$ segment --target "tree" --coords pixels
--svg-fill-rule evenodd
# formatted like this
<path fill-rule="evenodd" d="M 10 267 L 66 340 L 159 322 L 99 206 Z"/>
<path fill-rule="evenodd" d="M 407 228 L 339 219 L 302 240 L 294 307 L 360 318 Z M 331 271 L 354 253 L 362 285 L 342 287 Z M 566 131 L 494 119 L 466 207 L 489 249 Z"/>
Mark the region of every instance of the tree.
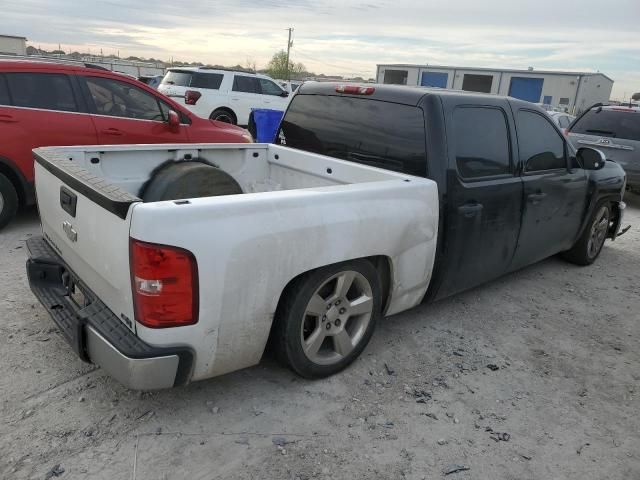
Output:
<path fill-rule="evenodd" d="M 268 65 L 266 70 L 269 76 L 278 79 L 288 79 L 289 76 L 294 77 L 306 71 L 305 66 L 301 63 L 295 63 L 290 60 L 287 69 L 287 53 L 283 50 L 279 50 L 272 58 Z"/>

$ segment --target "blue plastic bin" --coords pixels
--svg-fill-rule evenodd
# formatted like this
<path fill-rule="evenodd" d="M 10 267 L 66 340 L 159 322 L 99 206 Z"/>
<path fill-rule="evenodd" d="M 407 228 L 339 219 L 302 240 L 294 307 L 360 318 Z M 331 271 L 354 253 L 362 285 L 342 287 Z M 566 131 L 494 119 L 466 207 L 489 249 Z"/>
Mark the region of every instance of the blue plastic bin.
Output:
<path fill-rule="evenodd" d="M 256 132 L 255 139 L 257 143 L 274 143 L 284 112 L 283 111 L 268 109 L 252 109 L 253 120 L 255 123 Z"/>

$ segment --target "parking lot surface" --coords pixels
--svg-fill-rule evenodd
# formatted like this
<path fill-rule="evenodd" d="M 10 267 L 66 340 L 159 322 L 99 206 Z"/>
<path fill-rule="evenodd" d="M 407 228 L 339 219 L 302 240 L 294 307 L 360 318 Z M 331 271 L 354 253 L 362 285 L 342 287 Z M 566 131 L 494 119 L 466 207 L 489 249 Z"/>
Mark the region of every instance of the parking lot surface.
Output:
<path fill-rule="evenodd" d="M 29 289 L 24 268 L 26 239 L 39 233 L 38 215 L 33 210 L 22 213 L 15 222 L 0 233 L 0 400 L 0 479 L 44 479 L 57 473 L 61 479 L 419 479 L 446 478 L 465 479 L 635 479 L 640 477 L 640 361 L 640 197 L 629 197 L 626 221 L 634 226 L 625 236 L 607 244 L 594 266 L 578 268 L 555 257 L 463 294 L 386 319 L 359 360 L 342 374 L 320 381 L 305 381 L 266 358 L 259 366 L 173 390 L 141 393 L 127 390 L 96 368 L 77 359 Z"/>

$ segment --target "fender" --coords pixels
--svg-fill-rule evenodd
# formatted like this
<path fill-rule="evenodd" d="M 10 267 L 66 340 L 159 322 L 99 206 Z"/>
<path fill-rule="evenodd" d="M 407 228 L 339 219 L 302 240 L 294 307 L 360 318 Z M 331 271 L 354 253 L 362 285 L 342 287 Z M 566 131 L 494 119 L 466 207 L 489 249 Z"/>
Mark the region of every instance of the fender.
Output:
<path fill-rule="evenodd" d="M 7 158 L 0 156 L 0 172 L 6 175 L 12 182 L 16 188 L 19 197 L 20 205 L 25 205 L 29 206 L 35 204 L 35 191 L 34 182 L 28 181 L 16 164 Z"/>
<path fill-rule="evenodd" d="M 605 201 L 609 201 L 613 203 L 621 202 L 624 194 L 624 186 L 626 179 L 626 175 L 621 166 L 612 161 L 607 161 L 602 169 L 588 172 L 588 195 L 587 204 L 581 227 L 576 238 L 580 238 L 588 224 L 598 203 Z"/>

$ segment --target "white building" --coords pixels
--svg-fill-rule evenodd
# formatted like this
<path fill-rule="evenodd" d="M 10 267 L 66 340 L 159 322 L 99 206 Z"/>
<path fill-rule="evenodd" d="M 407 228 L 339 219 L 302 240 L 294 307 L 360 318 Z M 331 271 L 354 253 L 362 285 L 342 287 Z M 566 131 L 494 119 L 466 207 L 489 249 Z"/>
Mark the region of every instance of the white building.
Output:
<path fill-rule="evenodd" d="M 0 55 L 26 55 L 26 43 L 27 39 L 24 37 L 5 35 L 0 34 Z"/>
<path fill-rule="evenodd" d="M 482 92 L 514 97 L 535 103 L 541 103 L 577 114 L 595 103 L 608 101 L 612 90 L 613 80 L 602 73 L 523 70 L 474 68 L 426 65 L 385 64 L 377 66 L 377 83 L 413 85 Z"/>

